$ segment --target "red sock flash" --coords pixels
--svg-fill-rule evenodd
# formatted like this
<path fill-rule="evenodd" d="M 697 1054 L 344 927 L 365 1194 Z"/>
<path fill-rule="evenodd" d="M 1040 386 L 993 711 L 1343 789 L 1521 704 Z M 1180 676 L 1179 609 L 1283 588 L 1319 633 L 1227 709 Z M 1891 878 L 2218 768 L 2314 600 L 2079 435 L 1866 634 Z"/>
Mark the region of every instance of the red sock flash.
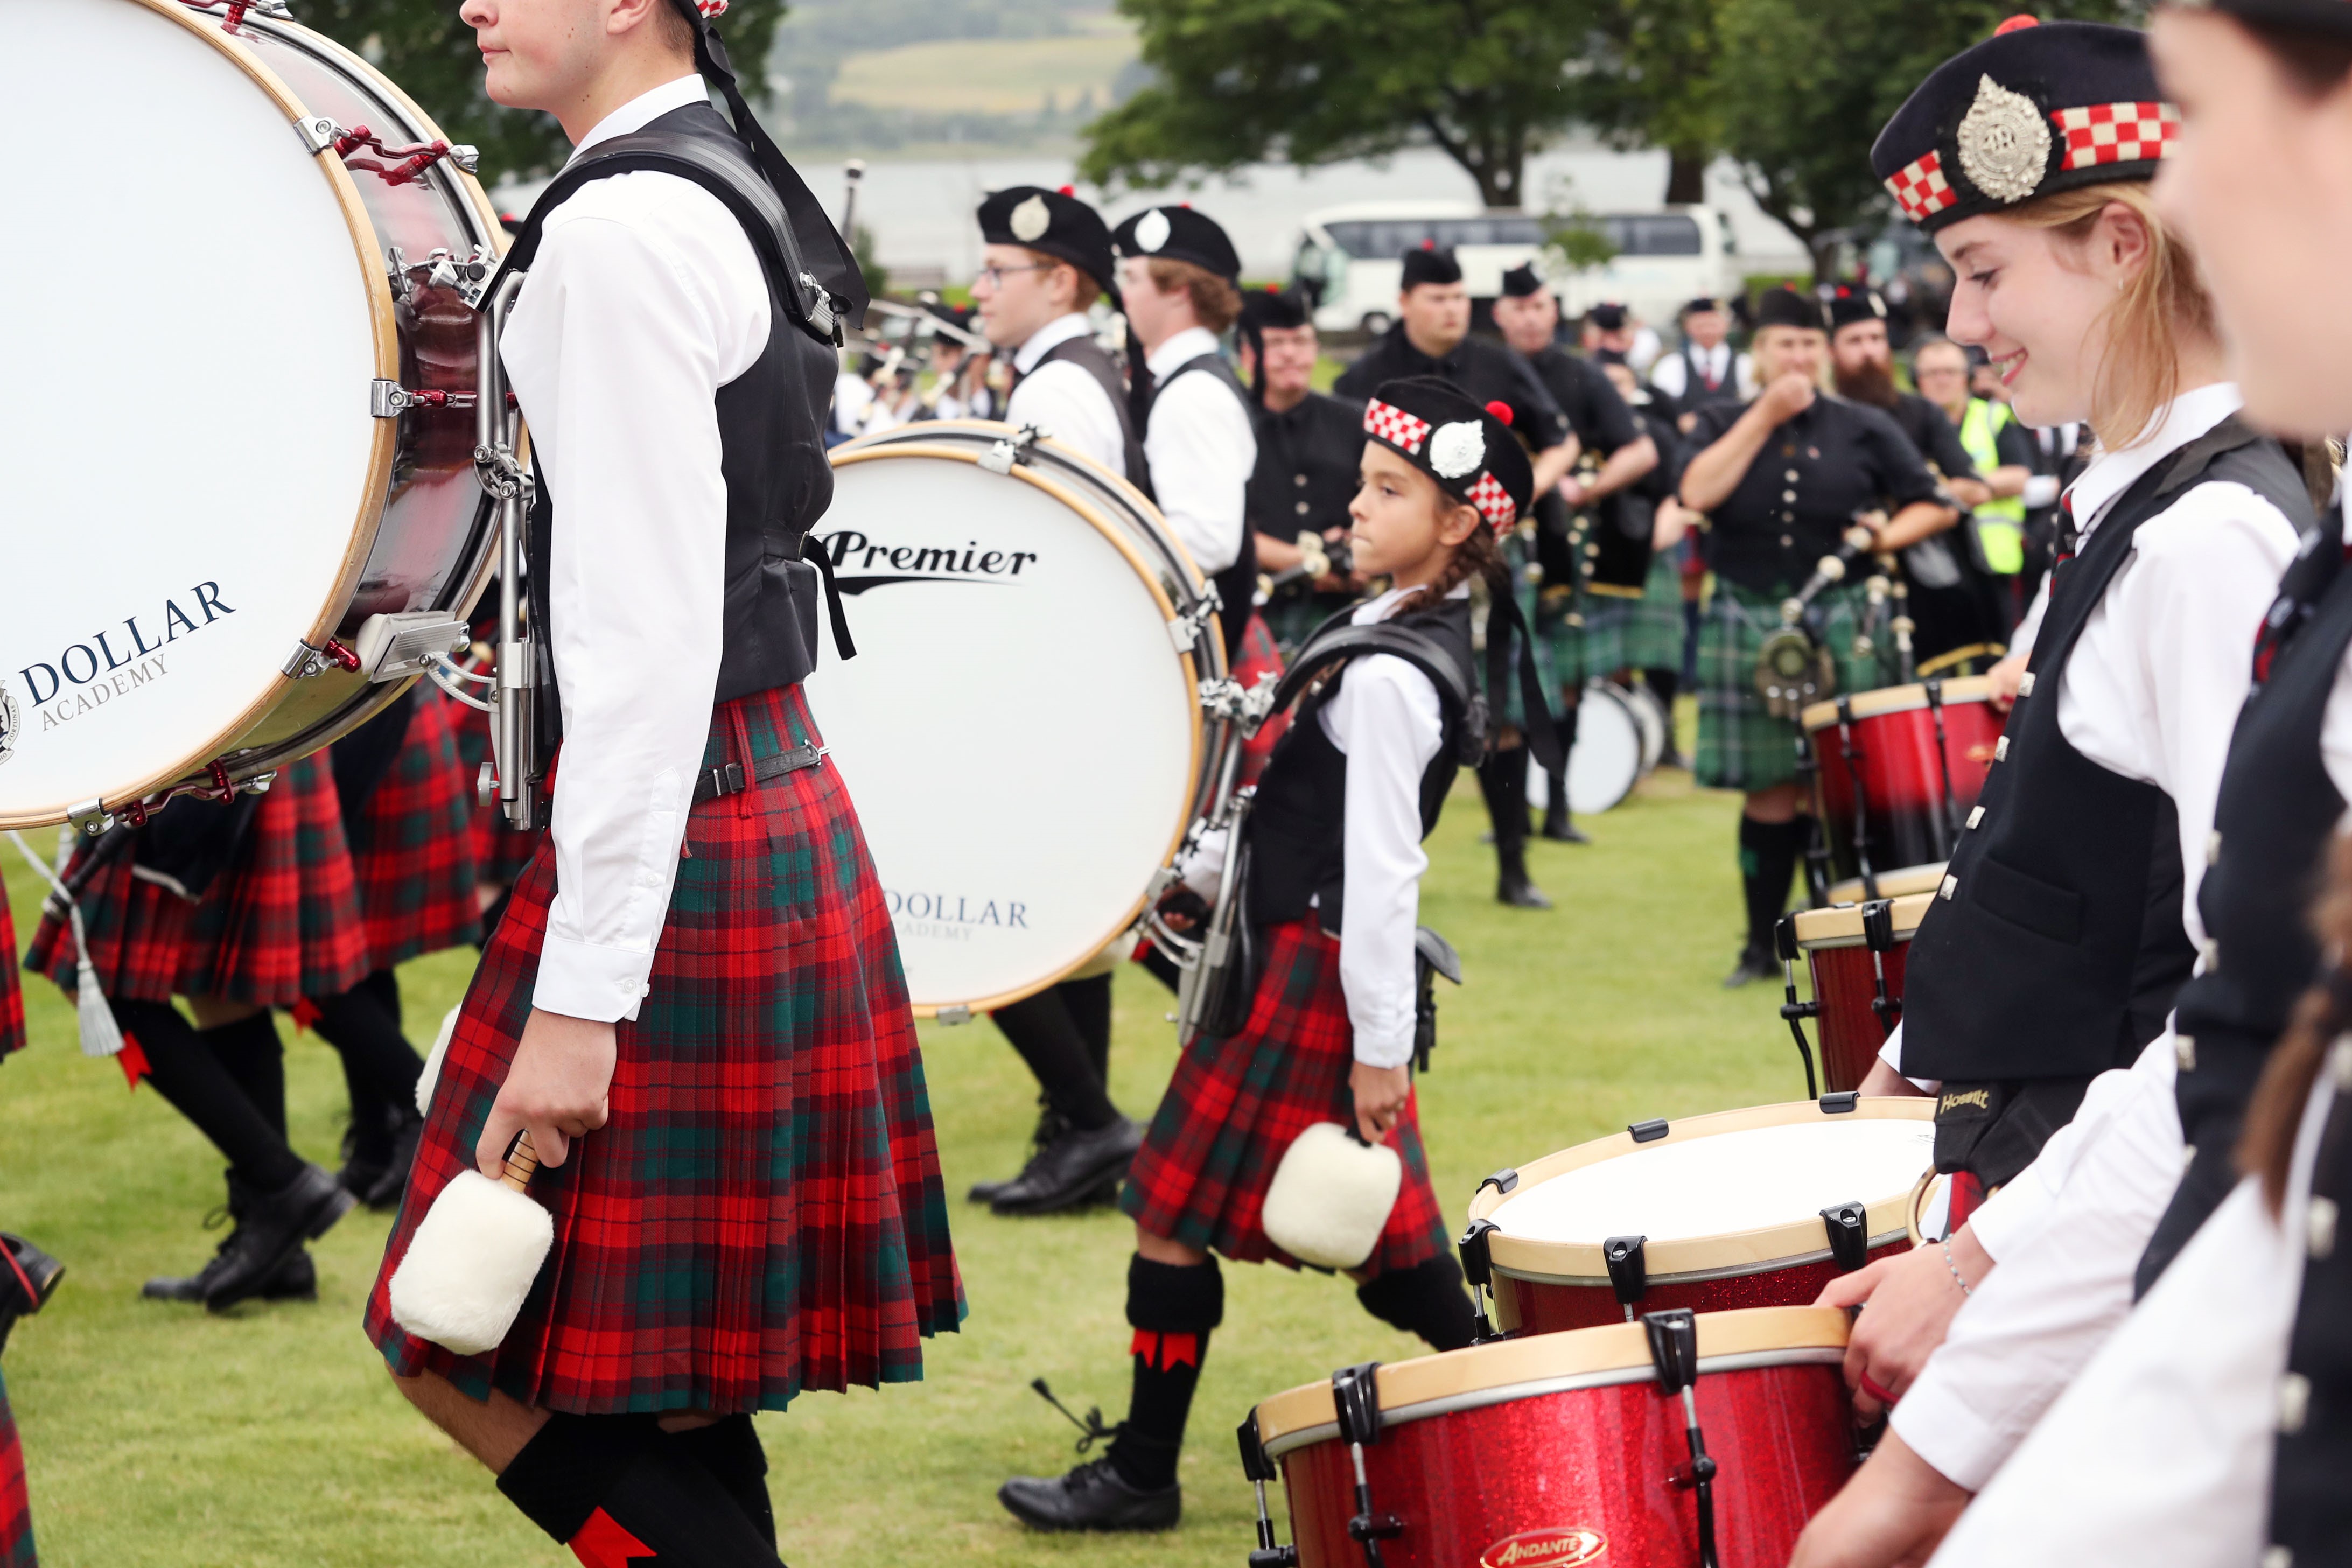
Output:
<path fill-rule="evenodd" d="M 128 1088 L 134 1092 L 141 1079 L 152 1077 L 152 1068 L 134 1036 L 125 1030 L 123 1037 L 122 1049 L 114 1058 L 125 1076 Z"/>
<path fill-rule="evenodd" d="M 634 1559 L 655 1559 L 658 1553 L 637 1540 L 600 1507 L 590 1517 L 587 1522 L 568 1544 L 578 1561 L 587 1568 L 626 1568 Z"/>
<path fill-rule="evenodd" d="M 1131 1342 L 1130 1354 L 1142 1357 L 1150 1370 L 1165 1373 L 1180 1365 L 1199 1366 L 1199 1335 L 1192 1333 L 1165 1333 L 1138 1329 Z"/>

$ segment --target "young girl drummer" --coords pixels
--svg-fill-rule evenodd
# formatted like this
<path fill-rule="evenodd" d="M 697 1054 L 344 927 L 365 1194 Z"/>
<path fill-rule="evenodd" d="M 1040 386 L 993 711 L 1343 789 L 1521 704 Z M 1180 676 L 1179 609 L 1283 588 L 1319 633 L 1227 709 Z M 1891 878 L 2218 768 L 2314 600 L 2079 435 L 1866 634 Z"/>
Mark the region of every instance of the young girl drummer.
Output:
<path fill-rule="evenodd" d="M 1126 1309 L 1133 1334 L 1133 1401 L 1108 1455 L 1056 1478 L 1014 1478 L 998 1497 L 1022 1521 L 1041 1529 L 1149 1530 L 1172 1527 L 1181 1513 L 1176 1459 L 1210 1336 L 1222 1321 L 1223 1291 L 1216 1257 L 1297 1265 L 1267 1238 L 1262 1217 L 1268 1186 L 1292 1140 L 1319 1121 L 1352 1125 L 1367 1142 L 1387 1142 L 1402 1159 L 1403 1185 L 1370 1256 L 1354 1274 L 1366 1310 L 1443 1351 L 1468 1344 L 1474 1321 L 1425 1167 L 1409 1068 L 1415 1029 L 1415 927 L 1426 837 L 1458 765 L 1466 719 L 1412 661 L 1377 652 L 1340 666 L 1305 699 L 1262 778 L 1248 825 L 1246 918 L 1258 927 L 1263 963 L 1247 1023 L 1230 1037 L 1201 1037 L 1186 1048 L 1134 1165 L 1121 1205 L 1138 1222 Z M 1393 586 L 1353 613 L 1354 626 L 1392 621 L 1430 637 L 1473 690 L 1468 580 L 1496 577 L 1497 537 L 1530 502 L 1531 464 L 1505 421 L 1442 380 L 1418 377 L 1383 384 L 1365 409 L 1361 489 L 1349 510 L 1355 566 Z"/>

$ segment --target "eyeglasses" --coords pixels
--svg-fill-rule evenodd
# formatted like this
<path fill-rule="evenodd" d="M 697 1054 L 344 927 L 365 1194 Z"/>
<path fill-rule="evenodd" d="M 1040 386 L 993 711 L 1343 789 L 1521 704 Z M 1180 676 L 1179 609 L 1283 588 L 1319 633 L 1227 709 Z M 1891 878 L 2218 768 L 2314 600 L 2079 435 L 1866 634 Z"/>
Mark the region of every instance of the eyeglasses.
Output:
<path fill-rule="evenodd" d="M 1061 263 L 1047 263 L 1012 267 L 991 266 L 982 268 L 976 276 L 975 281 L 985 281 L 992 288 L 1001 287 L 1005 277 L 1013 274 L 1055 270 Z"/>

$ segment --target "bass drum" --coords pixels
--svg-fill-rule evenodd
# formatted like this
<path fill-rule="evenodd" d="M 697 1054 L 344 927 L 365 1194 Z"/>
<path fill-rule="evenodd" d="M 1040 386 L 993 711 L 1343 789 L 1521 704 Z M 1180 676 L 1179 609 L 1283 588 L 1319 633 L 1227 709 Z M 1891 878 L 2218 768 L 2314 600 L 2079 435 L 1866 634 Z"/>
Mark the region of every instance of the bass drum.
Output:
<path fill-rule="evenodd" d="M 174 785 L 243 784 L 318 748 L 382 708 L 425 660 L 463 643 L 463 619 L 491 568 L 493 506 L 475 478 L 478 319 L 467 300 L 504 244 L 494 208 L 430 121 L 378 70 L 325 37 L 269 15 L 161 0 L 51 0 L 10 10 L 10 48 L 0 56 L 0 112 L 16 146 L 50 145 L 70 125 L 73 155 L 18 159 L 11 201 L 62 248 L 35 286 L 10 290 L 0 319 L 16 373 L 0 384 L 0 422 L 11 442 L 0 480 L 10 555 L 0 580 L 0 827 L 134 815 Z M 105 111 L 71 60 L 106 61 Z"/>
<path fill-rule="evenodd" d="M 1623 800 L 1645 770 L 1643 732 L 1636 713 L 1621 688 L 1597 679 L 1586 685 L 1578 710 L 1576 739 L 1567 764 L 1568 804 L 1576 815 L 1590 816 L 1607 812 Z"/>
<path fill-rule="evenodd" d="M 1664 754 L 1671 736 L 1672 719 L 1664 705 L 1645 683 L 1620 689 L 1641 730 L 1642 741 L 1642 772 L 1645 775 L 1656 767 Z"/>
<path fill-rule="evenodd" d="M 814 539 L 828 553 L 859 655 L 823 664 L 806 683 L 812 707 L 856 805 L 892 913 L 915 1010 L 956 1020 L 1042 990 L 1091 958 L 1133 924 L 1152 880 L 1201 807 L 1233 729 L 1203 716 L 1202 686 L 1225 676 L 1221 634 L 1201 578 L 1155 508 L 1131 486 L 1051 440 L 1017 449 L 1013 427 L 982 422 L 924 422 L 835 449 L 835 497 Z"/>

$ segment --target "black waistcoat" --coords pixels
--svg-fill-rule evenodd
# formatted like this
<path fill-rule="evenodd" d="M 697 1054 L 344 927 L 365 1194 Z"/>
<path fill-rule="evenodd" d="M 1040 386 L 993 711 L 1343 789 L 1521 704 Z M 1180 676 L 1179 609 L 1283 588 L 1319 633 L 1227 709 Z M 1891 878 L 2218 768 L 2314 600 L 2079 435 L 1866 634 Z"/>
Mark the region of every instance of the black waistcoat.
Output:
<path fill-rule="evenodd" d="M 1256 585 L 1257 569 L 1254 533 L 1245 519 L 1240 531 L 1239 552 L 1234 562 L 1211 577 L 1220 595 L 1220 623 L 1225 652 L 1229 662 L 1234 658 L 1253 609 Z M 1176 379 L 1192 373 L 1207 374 L 1225 385 L 1247 415 L 1254 407 L 1248 394 L 1222 353 L 1212 352 L 1184 362 L 1153 387 L 1150 395 L 1154 403 Z M 1157 502 L 1157 493 L 1146 469 L 1137 484 Z"/>
<path fill-rule="evenodd" d="M 1073 363 L 1086 372 L 1102 389 L 1113 410 L 1120 432 L 1125 468 L 1121 476 L 1140 489 L 1147 488 L 1148 465 L 1129 406 L 1128 393 L 1113 358 L 1087 333 L 1064 340 L 1042 354 L 1028 374 L 1052 363 Z"/>
<path fill-rule="evenodd" d="M 1247 822 L 1249 843 L 1247 910 L 1253 922 L 1265 924 L 1298 919 L 1316 905 L 1323 930 L 1337 935 L 1342 927 L 1347 755 L 1332 743 L 1318 721 L 1319 710 L 1336 695 L 1346 672 L 1344 666 L 1301 702 L 1258 783 Z M 1469 602 L 1465 599 L 1444 599 L 1434 611 L 1399 614 L 1384 625 L 1417 631 L 1434 643 L 1459 678 L 1458 690 L 1476 691 Z M 1433 830 L 1458 769 L 1466 725 L 1484 725 L 1465 704 L 1444 700 L 1448 682 L 1435 679 L 1444 713 L 1444 736 L 1421 783 L 1422 837 Z M 1313 668 L 1318 637 L 1304 647 L 1294 665 L 1302 670 Z M 1344 629 L 1344 620 L 1327 625 L 1325 632 Z"/>
<path fill-rule="evenodd" d="M 771 336 L 758 362 L 715 395 L 727 497 L 722 656 L 714 702 L 798 683 L 815 667 L 821 567 L 802 557 L 804 541 L 831 501 L 834 479 L 822 438 L 837 364 L 829 309 L 814 279 L 803 268 L 799 244 L 781 203 L 724 120 L 706 102 L 667 112 L 635 133 L 602 142 L 567 167 L 535 205 L 506 264 L 527 268 L 545 217 L 583 183 L 632 170 L 656 169 L 685 177 L 710 191 L 740 220 L 761 259 L 770 291 Z M 549 644 L 547 586 L 556 502 L 541 475 L 529 532 L 529 587 L 541 654 L 541 690 L 536 706 L 542 745 L 551 751 L 561 735 L 561 706 Z"/>
<path fill-rule="evenodd" d="M 2308 1389 L 2300 1421 L 2276 1436 L 2270 1500 L 2269 1539 L 2288 1551 L 2294 1568 L 2340 1568 L 2352 1559 L 2352 1236 L 2347 1236 L 2345 1215 L 2352 1214 L 2352 1088 L 2340 1070 L 2323 1066 L 2322 1071 L 2337 1070 L 2336 1100 L 2321 1136 L 2311 1182 L 2311 1205 L 2329 1204 L 2334 1219 L 2326 1247 L 2317 1245 L 2321 1226 L 2311 1226 L 2292 1240 L 2305 1244 L 2305 1271 L 2286 1356 L 2287 1371 Z"/>
<path fill-rule="evenodd" d="M 2135 531 L 2200 480 L 2237 480 L 2273 500 L 2292 519 L 2310 517 L 2299 482 L 2278 448 L 2233 418 L 2153 468 L 2117 500 L 2078 555 L 2056 567 L 2052 597 L 2027 668 L 2031 683 L 2012 711 L 1979 804 L 1951 859 L 1942 891 L 1924 917 L 1906 961 L 1904 1070 L 1964 1083 L 2082 1079 L 2126 1062 L 2157 1033 L 2195 957 L 2181 925 L 2177 814 L 2164 791 L 2092 763 L 2067 742 L 2058 725 L 2059 682 L 2079 635 L 2131 551 Z"/>

